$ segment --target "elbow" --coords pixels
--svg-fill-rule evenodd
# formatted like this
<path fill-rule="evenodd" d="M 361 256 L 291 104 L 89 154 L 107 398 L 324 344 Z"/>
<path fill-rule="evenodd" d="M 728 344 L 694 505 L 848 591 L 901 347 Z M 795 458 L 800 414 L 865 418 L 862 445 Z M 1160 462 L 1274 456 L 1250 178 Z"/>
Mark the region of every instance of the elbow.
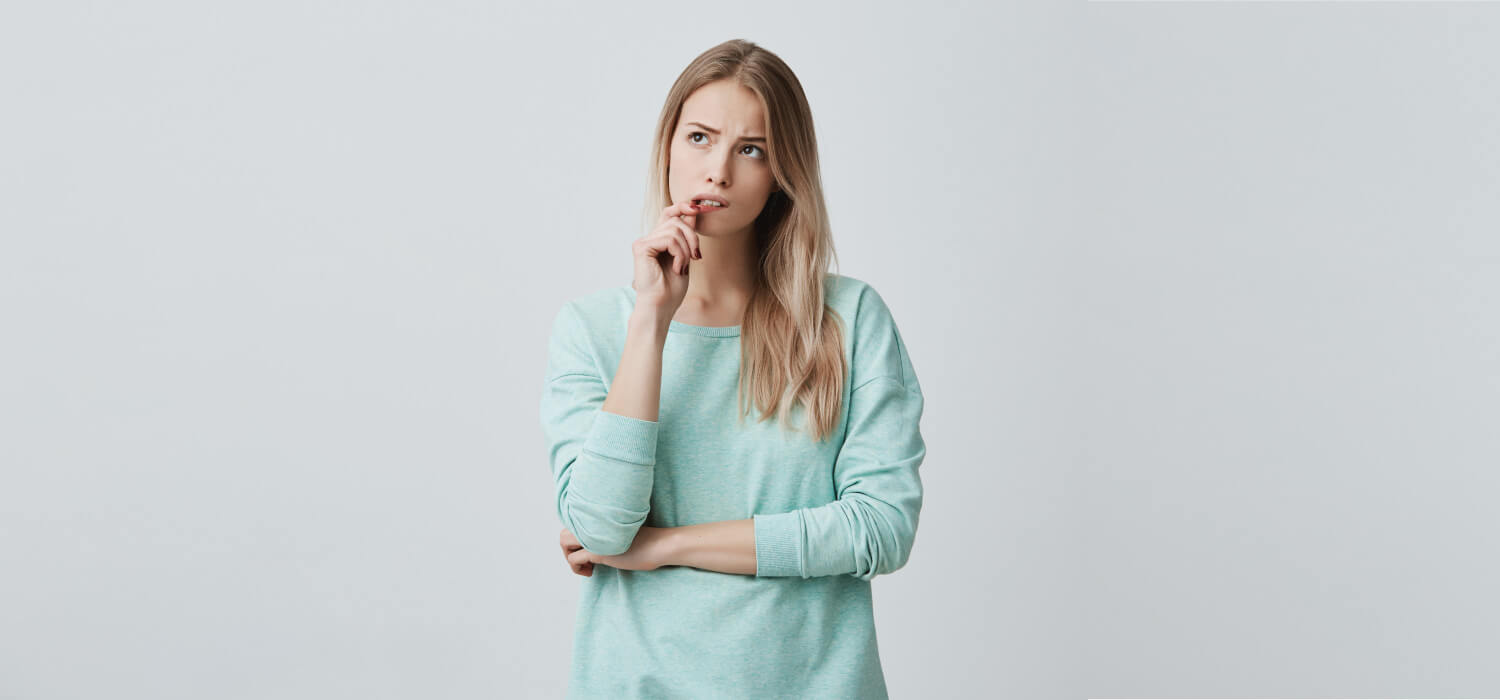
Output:
<path fill-rule="evenodd" d="M 628 551 L 646 518 L 649 510 L 639 510 L 589 502 L 564 495 L 559 504 L 559 516 L 564 525 L 587 551 L 603 555 L 619 555 Z"/>
<path fill-rule="evenodd" d="M 598 554 L 611 556 L 624 554 L 628 551 L 634 539 L 635 531 L 631 531 L 628 535 L 621 533 L 614 533 L 600 537 L 590 536 L 587 540 L 579 536 L 579 541 L 585 550 Z"/>
<path fill-rule="evenodd" d="M 885 561 L 885 565 L 879 569 L 879 573 L 887 574 L 903 568 L 909 561 L 915 538 L 915 529 L 900 537 L 892 548 L 891 556 Z"/>
<path fill-rule="evenodd" d="M 880 555 L 872 560 L 871 565 L 856 575 L 865 580 L 872 580 L 875 576 L 891 574 L 904 567 L 909 560 L 914 540 L 914 532 L 907 535 L 896 537 L 879 545 Z"/>
<path fill-rule="evenodd" d="M 869 499 L 854 499 L 855 507 L 863 526 L 859 528 L 860 537 L 856 543 L 854 576 L 867 581 L 879 575 L 890 574 L 904 567 L 909 560 L 915 542 L 920 510 L 920 496 L 901 503 L 890 503 Z"/>

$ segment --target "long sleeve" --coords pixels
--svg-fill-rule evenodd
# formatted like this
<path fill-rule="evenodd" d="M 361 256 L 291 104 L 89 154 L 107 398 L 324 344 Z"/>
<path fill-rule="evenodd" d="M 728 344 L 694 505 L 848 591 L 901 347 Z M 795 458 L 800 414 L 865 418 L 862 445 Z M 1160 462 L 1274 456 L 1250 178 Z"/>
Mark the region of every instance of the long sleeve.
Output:
<path fill-rule="evenodd" d="M 555 485 L 557 513 L 561 522 L 589 552 L 611 555 L 626 553 L 649 512 L 654 476 L 658 423 L 602 411 L 608 391 L 578 314 L 570 301 L 556 315 L 548 348 L 547 372 L 539 410 Z"/>
<path fill-rule="evenodd" d="M 791 408 L 790 426 L 769 415 L 748 415 L 741 387 L 746 351 L 755 352 L 757 324 L 727 327 L 672 323 L 663 342 L 660 429 L 599 413 L 608 386 L 614 386 L 638 295 L 629 284 L 608 287 L 574 297 L 555 323 L 542 410 L 557 478 L 558 513 L 591 551 L 619 552 L 642 525 L 676 528 L 716 524 L 705 541 L 684 544 L 682 564 L 645 572 L 597 565 L 589 577 L 575 577 L 580 589 L 568 686 L 570 698 L 655 698 L 670 690 L 674 697 L 808 697 L 877 700 L 888 695 L 878 650 L 870 579 L 910 566 L 924 490 L 918 471 L 926 452 L 919 426 L 923 411 L 923 392 L 889 310 L 866 281 L 829 272 L 824 275 L 824 306 L 838 333 L 839 381 L 828 388 L 839 402 L 831 432 L 819 439 L 805 406 Z"/>
<path fill-rule="evenodd" d="M 904 567 L 913 548 L 923 495 L 919 469 L 926 452 L 919 424 L 925 401 L 904 344 L 886 306 L 871 289 L 868 315 L 858 323 L 852 381 L 857 382 L 849 397 L 847 432 L 834 465 L 837 500 L 820 506 L 779 513 L 754 515 L 758 577 L 851 575 L 866 580 Z"/>

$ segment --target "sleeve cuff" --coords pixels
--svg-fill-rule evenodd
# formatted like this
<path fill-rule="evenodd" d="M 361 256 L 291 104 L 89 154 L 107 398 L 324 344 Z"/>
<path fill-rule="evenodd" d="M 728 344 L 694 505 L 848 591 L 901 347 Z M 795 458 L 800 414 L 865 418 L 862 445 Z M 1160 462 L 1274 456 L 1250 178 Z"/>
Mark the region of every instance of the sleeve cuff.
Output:
<path fill-rule="evenodd" d="M 659 423 L 655 421 L 646 421 L 601 410 L 597 414 L 582 448 L 605 458 L 648 466 L 654 466 Z"/>
<path fill-rule="evenodd" d="M 753 514 L 755 538 L 757 577 L 778 576 L 803 576 L 803 560 L 802 556 L 803 524 L 801 510 L 765 515 Z"/>

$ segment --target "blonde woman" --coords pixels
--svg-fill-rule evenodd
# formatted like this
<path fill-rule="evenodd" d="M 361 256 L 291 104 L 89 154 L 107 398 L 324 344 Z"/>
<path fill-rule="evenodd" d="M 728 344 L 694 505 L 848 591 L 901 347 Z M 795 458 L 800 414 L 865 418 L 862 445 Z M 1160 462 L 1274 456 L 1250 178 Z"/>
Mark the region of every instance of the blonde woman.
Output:
<path fill-rule="evenodd" d="M 879 698 L 887 696 L 874 627 L 870 581 L 904 566 L 912 550 L 923 496 L 918 470 L 926 451 L 919 429 L 924 397 L 891 312 L 875 289 L 858 279 L 827 272 L 834 250 L 822 194 L 812 116 L 798 79 L 776 55 L 750 42 L 732 39 L 699 55 L 677 78 L 659 117 L 649 181 L 648 231 L 632 243 L 633 282 L 588 293 L 562 305 L 552 327 L 541 413 L 555 484 L 562 554 L 584 583 L 575 619 L 569 698 Z"/>

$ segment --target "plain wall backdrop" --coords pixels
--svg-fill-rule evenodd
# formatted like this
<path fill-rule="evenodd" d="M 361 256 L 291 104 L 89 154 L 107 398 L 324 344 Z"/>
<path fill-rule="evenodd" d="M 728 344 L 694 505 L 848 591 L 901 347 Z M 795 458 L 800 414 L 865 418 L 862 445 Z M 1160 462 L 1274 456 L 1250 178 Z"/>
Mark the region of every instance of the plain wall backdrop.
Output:
<path fill-rule="evenodd" d="M 1097 3 L 1041 1 L 1000 3 L 506 4 L 470 2 L 12 3 L 0 10 L 0 299 L 5 339 L 0 352 L 0 699 L 561 698 L 580 583 L 564 564 L 537 412 L 549 322 L 563 301 L 630 280 L 629 245 L 639 231 L 651 130 L 672 79 L 703 49 L 742 37 L 776 51 L 797 72 L 812 103 L 841 272 L 871 282 L 890 303 L 926 393 L 923 518 L 910 564 L 873 582 L 881 656 L 893 698 L 1460 696 L 1500 693 L 1500 471 L 1500 3 Z"/>

